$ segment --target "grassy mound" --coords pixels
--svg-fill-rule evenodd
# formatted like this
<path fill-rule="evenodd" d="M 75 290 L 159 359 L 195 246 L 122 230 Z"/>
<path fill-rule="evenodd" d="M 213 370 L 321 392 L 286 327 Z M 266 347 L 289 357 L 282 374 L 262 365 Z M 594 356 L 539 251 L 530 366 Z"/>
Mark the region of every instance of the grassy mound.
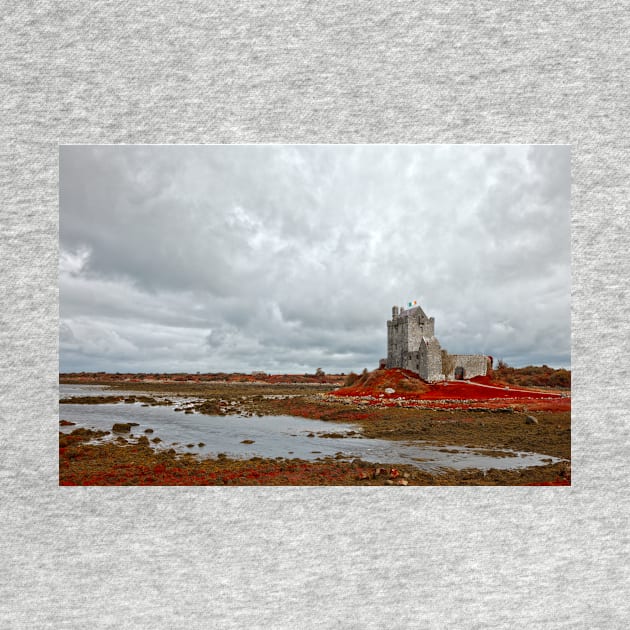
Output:
<path fill-rule="evenodd" d="M 393 369 L 381 369 L 359 375 L 350 374 L 347 378 L 345 386 L 335 391 L 334 395 L 345 396 L 361 396 L 387 394 L 386 390 L 391 389 L 397 394 L 425 394 L 432 388 L 415 373 L 409 370 L 395 368 Z"/>

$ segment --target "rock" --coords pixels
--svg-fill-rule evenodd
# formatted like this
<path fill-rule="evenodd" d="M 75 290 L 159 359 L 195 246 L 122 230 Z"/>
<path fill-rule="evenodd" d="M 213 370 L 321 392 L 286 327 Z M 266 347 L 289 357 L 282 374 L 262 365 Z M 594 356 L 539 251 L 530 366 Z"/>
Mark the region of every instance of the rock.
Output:
<path fill-rule="evenodd" d="M 150 428 L 144 430 L 145 433 L 149 434 L 154 432 L 154 430 Z"/>
<path fill-rule="evenodd" d="M 242 444 L 251 444 L 255 443 L 255 441 L 250 439 L 246 439 L 241 441 Z"/>
<path fill-rule="evenodd" d="M 390 472 L 390 478 L 395 479 L 393 478 L 397 478 L 400 474 L 398 470 L 394 468 L 392 468 Z"/>
<path fill-rule="evenodd" d="M 385 394 L 393 394 L 395 393 L 395 389 L 391 388 L 386 388 L 384 391 Z"/>
<path fill-rule="evenodd" d="M 407 486 L 408 484 L 408 483 L 407 479 L 399 479 L 396 483 L 396 485 L 403 486 Z"/>
<path fill-rule="evenodd" d="M 527 415 L 529 416 L 526 416 L 525 423 L 529 425 L 533 425 L 532 424 L 536 425 L 538 424 L 538 420 L 535 417 L 531 416 Z"/>
<path fill-rule="evenodd" d="M 378 476 L 382 474 L 386 474 L 387 473 L 386 469 L 382 468 L 376 468 L 374 472 L 374 477 Z"/>
<path fill-rule="evenodd" d="M 121 433 L 130 432 L 132 424 L 130 423 L 115 423 L 112 427 L 112 432 Z"/>

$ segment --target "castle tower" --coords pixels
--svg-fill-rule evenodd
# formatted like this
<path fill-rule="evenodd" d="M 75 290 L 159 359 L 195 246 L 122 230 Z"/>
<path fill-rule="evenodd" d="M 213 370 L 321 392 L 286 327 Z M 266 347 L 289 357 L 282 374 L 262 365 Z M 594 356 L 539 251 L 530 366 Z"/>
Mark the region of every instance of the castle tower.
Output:
<path fill-rule="evenodd" d="M 450 354 L 443 349 L 434 334 L 435 322 L 433 317 L 429 318 L 419 306 L 406 309 L 395 306 L 392 309 L 392 319 L 387 321 L 388 341 L 387 359 L 380 361 L 388 368 L 399 368 L 411 370 L 428 382 L 433 382 L 458 378 L 469 378 L 487 374 L 488 357 L 481 355 L 460 355 Z"/>
<path fill-rule="evenodd" d="M 386 366 L 389 368 L 398 367 L 419 372 L 417 353 L 419 349 L 420 343 L 423 338 L 434 338 L 434 318 L 429 318 L 420 306 L 405 309 L 394 306 L 392 310 L 392 319 L 387 322 L 388 332 L 388 353 Z"/>

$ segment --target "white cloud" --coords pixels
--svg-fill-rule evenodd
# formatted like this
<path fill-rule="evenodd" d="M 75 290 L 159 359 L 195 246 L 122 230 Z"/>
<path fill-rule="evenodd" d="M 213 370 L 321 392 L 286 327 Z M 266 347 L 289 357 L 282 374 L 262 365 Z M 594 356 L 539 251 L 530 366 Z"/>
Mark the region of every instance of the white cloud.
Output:
<path fill-rule="evenodd" d="M 518 365 L 535 362 L 568 366 L 570 354 L 570 310 L 569 151 L 567 147 L 399 146 L 260 146 L 63 147 L 61 151 L 60 232 L 61 369 L 107 369 L 116 371 L 227 370 L 312 371 L 317 367 L 340 371 L 373 367 L 385 352 L 385 324 L 393 304 L 417 298 L 429 315 L 436 316 L 436 335 L 451 352 L 485 352 Z"/>

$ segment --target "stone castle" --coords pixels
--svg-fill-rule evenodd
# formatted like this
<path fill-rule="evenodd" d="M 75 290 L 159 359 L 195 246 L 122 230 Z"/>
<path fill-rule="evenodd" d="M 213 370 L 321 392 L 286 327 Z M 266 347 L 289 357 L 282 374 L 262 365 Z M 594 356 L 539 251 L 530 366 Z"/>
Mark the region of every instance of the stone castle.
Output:
<path fill-rule="evenodd" d="M 417 373 L 424 380 L 430 382 L 445 380 L 465 379 L 487 374 L 493 358 L 483 355 L 466 355 L 450 354 L 442 348 L 434 333 L 434 317 L 428 318 L 420 306 L 405 309 L 394 306 L 392 310 L 392 319 L 387 322 L 388 338 L 387 360 L 381 360 L 381 366 L 389 368 L 404 368 Z"/>

